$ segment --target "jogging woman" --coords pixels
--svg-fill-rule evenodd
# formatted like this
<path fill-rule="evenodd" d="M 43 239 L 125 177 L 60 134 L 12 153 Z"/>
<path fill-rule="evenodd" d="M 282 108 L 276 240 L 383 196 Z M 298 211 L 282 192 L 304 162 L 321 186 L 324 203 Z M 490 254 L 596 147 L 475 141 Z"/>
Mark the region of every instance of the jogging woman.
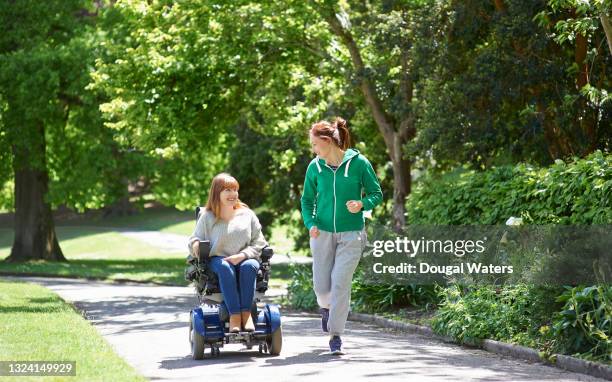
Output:
<path fill-rule="evenodd" d="M 366 242 L 363 211 L 371 210 L 382 201 L 382 192 L 374 170 L 367 158 L 354 149 L 349 148 L 350 136 L 345 120 L 338 118 L 332 123 L 324 120 L 313 124 L 308 132 L 312 150 L 317 156 L 309 163 L 306 173 L 301 204 L 303 221 L 310 234 L 310 244 L 313 260 L 313 284 L 322 319 L 322 330 L 330 334 L 329 346 L 331 354 L 342 354 L 342 337 L 349 311 L 352 277 L 361 257 Z"/>

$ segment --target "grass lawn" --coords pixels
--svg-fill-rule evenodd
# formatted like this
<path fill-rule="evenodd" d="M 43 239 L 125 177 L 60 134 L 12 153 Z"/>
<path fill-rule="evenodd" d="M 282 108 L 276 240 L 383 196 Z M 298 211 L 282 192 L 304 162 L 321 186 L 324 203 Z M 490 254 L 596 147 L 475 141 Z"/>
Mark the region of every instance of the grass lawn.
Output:
<path fill-rule="evenodd" d="M 186 235 L 190 235 L 195 225 L 193 214 L 169 209 L 158 209 L 131 216 L 87 221 L 74 221 L 62 222 L 62 225 L 55 228 L 64 254 L 69 261 L 64 263 L 36 261 L 19 264 L 10 264 L 1 261 L 9 255 L 13 238 L 13 228 L 0 228 L 0 272 L 9 273 L 51 275 L 108 280 L 128 280 L 142 282 L 151 282 L 170 285 L 186 285 L 183 276 L 185 265 L 186 251 L 178 252 L 169 252 L 135 239 L 129 238 L 121 234 L 119 230 L 149 230 Z M 286 253 L 291 249 L 292 241 L 286 237 L 286 231 L 282 228 L 274 228 L 270 241 L 277 253 Z M 270 286 L 285 286 L 290 275 L 287 265 L 281 264 L 272 265 Z"/>
<path fill-rule="evenodd" d="M 32 284 L 16 282 L 8 282 L 0 280 L 0 345 L 0 360 L 9 361 L 76 361 L 76 377 L 2 377 L 2 381 L 29 381 L 33 380 L 56 381 L 74 380 L 79 381 L 145 381 L 146 379 L 138 375 L 129 365 L 113 352 L 112 348 L 80 314 L 58 296 L 44 287 Z"/>
<path fill-rule="evenodd" d="M 10 263 L 0 262 L 0 272 L 28 273 L 109 280 L 130 280 L 144 282 L 153 282 L 174 285 L 186 285 L 183 276 L 185 254 L 166 252 L 135 239 L 128 238 L 117 232 L 103 228 L 87 227 L 57 227 L 57 232 L 63 252 L 69 261 L 64 263 L 39 261 L 33 261 L 25 263 Z M 13 234 L 12 230 L 2 229 L 0 233 L 0 260 L 9 255 Z"/>

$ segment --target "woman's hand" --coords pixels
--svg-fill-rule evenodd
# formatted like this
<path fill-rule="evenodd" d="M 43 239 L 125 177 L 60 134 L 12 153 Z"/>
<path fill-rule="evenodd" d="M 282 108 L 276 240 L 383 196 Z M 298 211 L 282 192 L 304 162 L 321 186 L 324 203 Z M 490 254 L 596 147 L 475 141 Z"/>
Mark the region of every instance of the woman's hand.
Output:
<path fill-rule="evenodd" d="M 236 255 L 229 256 L 224 258 L 224 260 L 232 264 L 232 265 L 236 265 L 243 261 L 244 260 L 246 260 L 247 256 L 243 254 L 234 254 Z"/>
<path fill-rule="evenodd" d="M 200 241 L 196 240 L 192 243 L 192 253 L 195 258 L 199 258 L 199 242 Z"/>
<path fill-rule="evenodd" d="M 356 213 L 360 212 L 363 206 L 363 203 L 360 201 L 355 200 L 351 200 L 346 203 L 346 205 L 348 210 L 352 213 Z"/>
<path fill-rule="evenodd" d="M 316 238 L 318 237 L 320 232 L 316 226 L 312 226 L 314 227 L 311 227 L 310 231 L 309 231 L 311 239 L 312 238 Z"/>

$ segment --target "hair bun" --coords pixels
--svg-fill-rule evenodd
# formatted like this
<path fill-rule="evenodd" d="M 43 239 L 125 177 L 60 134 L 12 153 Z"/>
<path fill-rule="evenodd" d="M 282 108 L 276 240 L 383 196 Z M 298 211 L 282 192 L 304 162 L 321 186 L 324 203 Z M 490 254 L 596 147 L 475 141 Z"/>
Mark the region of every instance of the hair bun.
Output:
<path fill-rule="evenodd" d="M 344 119 L 340 117 L 336 117 L 335 121 L 334 122 L 334 127 L 336 127 L 338 129 L 345 129 L 347 128 L 347 124 L 345 120 Z"/>

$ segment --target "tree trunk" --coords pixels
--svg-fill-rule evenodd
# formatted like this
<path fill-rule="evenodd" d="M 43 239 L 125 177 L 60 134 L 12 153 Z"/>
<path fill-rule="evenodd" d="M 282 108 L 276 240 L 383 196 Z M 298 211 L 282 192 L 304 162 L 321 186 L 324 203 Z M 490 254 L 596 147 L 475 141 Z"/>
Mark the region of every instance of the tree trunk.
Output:
<path fill-rule="evenodd" d="M 391 157 L 393 169 L 394 188 L 393 199 L 393 224 L 396 232 L 401 232 L 406 223 L 406 212 L 405 207 L 406 197 L 411 193 L 411 185 L 410 162 L 403 158 L 401 147 L 403 143 L 398 134 L 395 134 L 394 140 L 395 142 L 393 153 Z"/>
<path fill-rule="evenodd" d="M 586 37 L 578 33 L 576 36 L 575 57 L 575 61 L 579 69 L 576 79 L 576 84 L 578 90 L 582 89 L 589 81 L 588 76 L 588 64 L 586 60 L 588 48 L 588 42 Z"/>
<path fill-rule="evenodd" d="M 31 260 L 66 261 L 58 242 L 56 234 L 50 205 L 45 200 L 49 182 L 46 164 L 44 134 L 44 127 L 40 126 L 37 131 L 36 142 L 26 147 L 13 145 L 15 188 L 15 216 L 14 225 L 15 229 L 14 240 L 10 256 L 5 260 L 11 262 L 19 262 Z"/>
<path fill-rule="evenodd" d="M 538 114 L 543 127 L 545 141 L 547 142 L 549 155 L 553 160 L 558 159 L 562 159 L 575 154 L 572 148 L 571 143 L 569 140 L 554 120 L 554 116 L 550 115 L 542 101 L 538 100 L 536 103 Z"/>
<path fill-rule="evenodd" d="M 603 26 L 610 53 L 612 56 L 612 26 L 608 16 L 609 15 L 603 14 L 600 17 L 601 22 Z"/>
<path fill-rule="evenodd" d="M 138 211 L 130 201 L 129 195 L 120 198 L 113 203 L 109 205 L 104 207 L 103 217 L 116 217 L 129 216 L 134 214 Z"/>
<path fill-rule="evenodd" d="M 129 201 L 131 196 L 141 196 L 143 191 L 139 186 L 139 184 L 132 184 L 129 179 L 125 174 L 123 168 L 118 168 L 112 175 L 116 180 L 117 178 L 120 191 L 123 195 L 113 203 L 105 207 L 103 215 L 105 217 L 116 217 L 127 216 L 135 214 L 137 210 L 133 204 Z M 121 163 L 124 159 L 124 155 L 120 150 L 117 144 L 113 143 L 111 148 L 113 157 L 117 163 Z"/>
<path fill-rule="evenodd" d="M 387 148 L 392 163 L 394 184 L 393 207 L 393 227 L 396 232 L 400 232 L 406 224 L 406 216 L 405 204 L 406 198 L 410 191 L 410 163 L 403 158 L 402 146 L 414 136 L 413 125 L 402 126 L 401 122 L 395 127 L 393 119 L 386 111 L 378 94 L 374 83 L 364 75 L 366 68 L 359 48 L 351 33 L 342 26 L 333 9 L 328 9 L 322 13 L 330 27 L 331 31 L 344 42 L 350 54 L 353 68 L 360 82 L 359 87 L 370 110 Z M 402 90 L 406 92 L 412 92 L 412 85 L 403 82 Z M 410 120 L 409 115 L 406 120 Z"/>

